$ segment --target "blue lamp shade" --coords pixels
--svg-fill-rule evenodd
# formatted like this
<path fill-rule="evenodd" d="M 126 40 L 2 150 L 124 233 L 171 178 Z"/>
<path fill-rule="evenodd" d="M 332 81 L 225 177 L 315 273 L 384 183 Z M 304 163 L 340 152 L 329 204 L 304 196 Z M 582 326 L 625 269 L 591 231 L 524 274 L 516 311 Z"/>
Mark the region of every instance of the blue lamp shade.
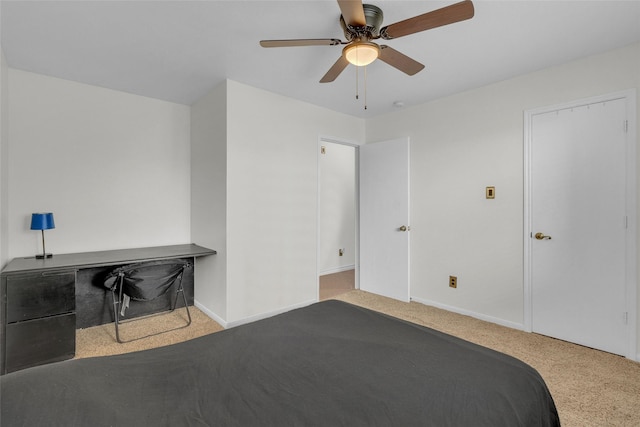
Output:
<path fill-rule="evenodd" d="M 51 258 L 53 254 L 47 253 L 46 254 L 45 245 L 44 230 L 52 229 L 55 228 L 53 213 L 33 213 L 31 223 L 30 230 L 40 230 L 42 235 L 42 239 L 43 253 L 36 255 L 36 259 L 42 259 Z"/>
<path fill-rule="evenodd" d="M 30 230 L 46 230 L 55 228 L 53 213 L 33 213 L 32 216 Z"/>

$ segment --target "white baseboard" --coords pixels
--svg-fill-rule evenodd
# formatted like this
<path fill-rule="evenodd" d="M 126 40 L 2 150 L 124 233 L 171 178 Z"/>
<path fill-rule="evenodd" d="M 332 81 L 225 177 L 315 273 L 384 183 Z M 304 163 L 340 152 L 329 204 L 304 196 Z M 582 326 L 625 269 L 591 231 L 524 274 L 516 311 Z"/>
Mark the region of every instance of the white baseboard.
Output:
<path fill-rule="evenodd" d="M 197 301 L 194 301 L 194 305 L 209 317 L 218 323 L 224 328 L 226 329 L 228 327 L 227 322 L 213 312 Z"/>
<path fill-rule="evenodd" d="M 438 308 L 463 315 L 469 316 L 481 320 L 518 330 L 524 330 L 524 324 L 505 320 L 459 308 L 425 299 L 411 297 L 411 300 L 420 303 Z"/>
<path fill-rule="evenodd" d="M 234 321 L 228 323 L 228 327 L 230 328 L 250 323 L 267 318 L 290 311 L 295 309 L 302 308 L 317 302 L 315 299 L 311 301 L 305 302 L 297 304 L 276 310 L 255 315 Z"/>
<path fill-rule="evenodd" d="M 259 314 L 230 322 L 224 320 L 213 312 L 208 309 L 197 301 L 194 301 L 194 305 L 209 317 L 221 325 L 225 329 L 231 328 L 267 318 L 299 308 L 305 307 L 317 302 L 316 300 L 309 301 L 297 304 L 276 310 Z"/>
<path fill-rule="evenodd" d="M 353 264 L 349 265 L 330 269 L 324 270 L 320 272 L 319 271 L 319 275 L 324 275 L 337 273 L 350 270 L 355 269 L 355 265 Z"/>

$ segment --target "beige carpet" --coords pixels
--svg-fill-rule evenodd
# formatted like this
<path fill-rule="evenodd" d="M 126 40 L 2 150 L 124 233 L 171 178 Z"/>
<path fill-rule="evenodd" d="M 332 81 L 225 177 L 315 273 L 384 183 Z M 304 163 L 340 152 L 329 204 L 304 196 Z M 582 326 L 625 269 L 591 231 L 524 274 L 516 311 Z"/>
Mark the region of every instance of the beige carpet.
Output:
<path fill-rule="evenodd" d="M 545 380 L 556 402 L 562 423 L 564 427 L 640 426 L 640 364 L 624 358 L 535 334 L 530 334 L 416 303 L 406 303 L 355 290 L 334 297 L 334 298 L 382 312 L 409 321 L 439 330 L 511 355 L 529 364 L 539 371 Z M 130 352 L 183 341 L 222 329 L 219 325 L 194 307 L 192 311 L 193 324 L 187 328 L 126 344 L 116 344 L 113 324 L 80 330 L 77 334 L 77 358 L 83 357 Z M 148 319 L 149 324 L 140 329 L 127 329 L 122 335 L 126 337 L 139 333 L 157 323 L 162 323 L 161 328 L 184 319 L 184 312 L 180 312 L 171 319 L 162 319 L 164 315 Z M 139 326 L 137 322 L 123 327 Z"/>
<path fill-rule="evenodd" d="M 319 276 L 319 297 L 320 301 L 333 298 L 343 293 L 351 291 L 355 289 L 355 270 L 353 269 L 341 272 L 324 275 Z"/>
<path fill-rule="evenodd" d="M 130 342 L 121 344 L 116 341 L 115 328 L 114 323 L 83 329 L 76 330 L 76 358 L 81 358 L 125 353 L 173 344 L 215 332 L 223 330 L 222 326 L 211 319 L 195 307 L 189 307 L 192 323 L 188 327 Z M 119 330 L 121 339 L 127 340 L 185 325 L 187 320 L 186 310 L 182 308 L 168 314 L 152 317 L 126 324 L 122 324 Z"/>

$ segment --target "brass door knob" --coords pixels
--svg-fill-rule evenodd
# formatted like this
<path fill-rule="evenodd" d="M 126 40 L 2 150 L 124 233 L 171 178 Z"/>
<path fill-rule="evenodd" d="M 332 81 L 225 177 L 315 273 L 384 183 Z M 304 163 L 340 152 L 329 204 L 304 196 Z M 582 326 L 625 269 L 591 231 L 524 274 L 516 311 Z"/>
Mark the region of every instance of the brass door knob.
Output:
<path fill-rule="evenodd" d="M 410 227 L 404 226 L 404 225 L 400 227 L 399 230 L 403 232 L 409 231 L 410 229 Z"/>
<path fill-rule="evenodd" d="M 534 237 L 538 240 L 550 240 L 551 238 L 551 236 L 544 235 L 543 233 L 539 232 L 534 235 Z"/>

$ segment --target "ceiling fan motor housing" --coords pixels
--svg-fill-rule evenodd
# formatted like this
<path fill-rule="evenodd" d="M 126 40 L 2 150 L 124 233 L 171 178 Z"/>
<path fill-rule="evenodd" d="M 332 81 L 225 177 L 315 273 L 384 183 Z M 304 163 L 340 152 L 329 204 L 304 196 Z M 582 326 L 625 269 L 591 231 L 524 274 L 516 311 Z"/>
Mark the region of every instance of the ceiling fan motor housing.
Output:
<path fill-rule="evenodd" d="M 340 23 L 343 28 L 345 36 L 348 41 L 365 38 L 368 39 L 374 39 L 379 38 L 381 25 L 383 20 L 383 13 L 381 9 L 374 5 L 367 4 L 363 4 L 363 6 L 366 23 L 366 27 L 354 27 L 345 23 L 343 16 L 340 17 Z"/>

